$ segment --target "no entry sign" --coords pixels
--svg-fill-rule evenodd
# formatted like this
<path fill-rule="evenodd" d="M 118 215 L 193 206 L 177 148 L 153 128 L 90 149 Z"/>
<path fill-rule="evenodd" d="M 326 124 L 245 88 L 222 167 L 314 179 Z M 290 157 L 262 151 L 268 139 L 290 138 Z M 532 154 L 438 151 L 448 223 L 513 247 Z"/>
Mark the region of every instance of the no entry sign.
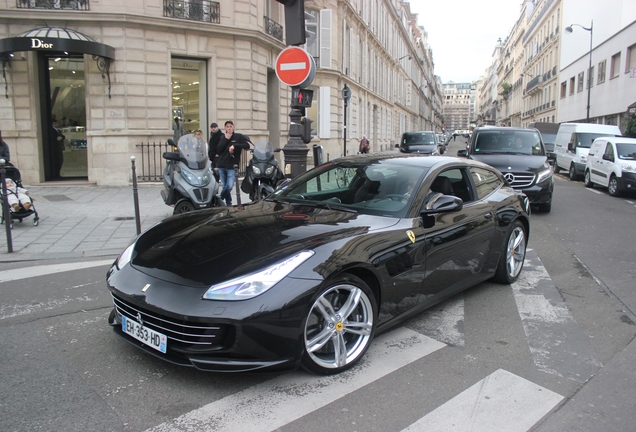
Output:
<path fill-rule="evenodd" d="M 312 56 L 305 50 L 295 46 L 284 49 L 278 56 L 276 62 L 276 73 L 281 82 L 292 87 L 299 87 L 304 88 L 310 84 L 314 78 L 316 69 L 315 62 Z"/>

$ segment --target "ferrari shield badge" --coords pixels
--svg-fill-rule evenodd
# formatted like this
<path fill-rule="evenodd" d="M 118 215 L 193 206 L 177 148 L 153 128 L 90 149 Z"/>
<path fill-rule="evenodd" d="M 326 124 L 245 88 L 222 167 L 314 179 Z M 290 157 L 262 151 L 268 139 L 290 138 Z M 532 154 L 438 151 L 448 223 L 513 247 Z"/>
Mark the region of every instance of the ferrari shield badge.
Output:
<path fill-rule="evenodd" d="M 415 243 L 415 233 L 414 235 L 413 231 L 409 230 L 408 232 L 407 230 L 407 235 L 411 242 L 414 243 Z"/>

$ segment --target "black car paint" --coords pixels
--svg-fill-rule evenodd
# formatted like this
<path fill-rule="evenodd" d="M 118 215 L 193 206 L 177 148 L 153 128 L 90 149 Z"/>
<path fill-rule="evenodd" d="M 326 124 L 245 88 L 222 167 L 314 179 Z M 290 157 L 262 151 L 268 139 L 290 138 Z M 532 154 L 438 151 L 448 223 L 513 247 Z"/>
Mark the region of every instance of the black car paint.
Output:
<path fill-rule="evenodd" d="M 406 218 L 396 219 L 306 206 L 264 201 L 240 207 L 229 207 L 190 213 L 170 218 L 139 236 L 131 263 L 119 270 L 115 264 L 108 272 L 107 282 L 113 296 L 130 304 L 142 313 L 147 312 L 190 323 L 206 323 L 224 326 L 220 341 L 203 350 L 194 346 L 172 347 L 168 355 L 162 354 L 123 334 L 117 317 L 111 314 L 111 322 L 116 332 L 135 345 L 165 360 L 202 369 L 220 371 L 297 367 L 303 348 L 303 329 L 309 306 L 334 275 L 349 272 L 363 279 L 375 294 L 379 308 L 377 335 L 403 320 L 493 275 L 502 249 L 489 251 L 489 239 L 500 244 L 513 220 L 522 220 L 529 235 L 528 217 L 522 211 L 523 197 L 506 187 L 498 189 L 483 201 L 465 203 L 460 219 L 455 212 L 422 216 L 434 223 L 424 223 L 419 211 L 431 182 L 424 181 Z M 316 254 L 270 290 L 254 298 L 240 301 L 203 301 L 202 296 L 210 285 L 255 271 L 286 258 L 303 249 L 312 249 Z M 428 179 L 453 165 L 452 159 L 447 159 L 433 166 Z M 408 240 L 407 231 L 415 233 L 415 241 Z M 505 203 L 498 210 L 495 205 L 499 200 Z M 143 294 L 140 289 L 148 284 L 150 288 Z"/>

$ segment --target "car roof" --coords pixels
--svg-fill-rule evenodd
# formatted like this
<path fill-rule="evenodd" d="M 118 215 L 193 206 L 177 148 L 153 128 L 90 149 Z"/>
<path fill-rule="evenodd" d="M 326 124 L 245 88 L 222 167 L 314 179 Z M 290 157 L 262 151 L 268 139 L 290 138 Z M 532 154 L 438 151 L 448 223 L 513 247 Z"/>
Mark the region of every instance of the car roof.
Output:
<path fill-rule="evenodd" d="M 601 137 L 595 139 L 597 140 L 606 140 L 615 143 L 617 143 L 636 144 L 636 138 L 622 137 L 605 136 Z"/>
<path fill-rule="evenodd" d="M 359 154 L 338 158 L 331 161 L 335 163 L 350 162 L 356 162 L 371 163 L 385 161 L 389 161 L 393 164 L 408 166 L 417 166 L 431 169 L 446 166 L 460 165 L 467 166 L 476 166 L 492 170 L 492 167 L 479 161 L 464 158 L 445 156 L 432 156 L 416 154 L 392 153 L 369 153 L 365 154 Z"/>
<path fill-rule="evenodd" d="M 513 132 L 518 131 L 537 131 L 537 129 L 535 128 L 528 128 L 512 127 L 490 126 L 481 126 L 477 128 L 473 131 L 487 130 L 490 131 L 509 131 Z"/>

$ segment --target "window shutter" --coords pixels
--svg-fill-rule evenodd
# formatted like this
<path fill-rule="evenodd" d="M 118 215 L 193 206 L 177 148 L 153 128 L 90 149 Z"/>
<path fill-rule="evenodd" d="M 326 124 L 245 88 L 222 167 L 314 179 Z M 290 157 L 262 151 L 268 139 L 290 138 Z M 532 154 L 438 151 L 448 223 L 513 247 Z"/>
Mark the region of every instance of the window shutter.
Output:
<path fill-rule="evenodd" d="M 332 36 L 332 11 L 327 9 L 320 11 L 320 64 L 321 68 L 331 68 L 331 48 L 332 44 L 331 40 Z"/>
<path fill-rule="evenodd" d="M 330 92 L 331 88 L 327 86 L 321 86 L 319 89 L 319 116 L 320 120 L 319 125 L 319 138 L 324 139 L 330 139 L 330 126 L 331 122 L 330 113 L 331 106 L 330 97 Z"/>

